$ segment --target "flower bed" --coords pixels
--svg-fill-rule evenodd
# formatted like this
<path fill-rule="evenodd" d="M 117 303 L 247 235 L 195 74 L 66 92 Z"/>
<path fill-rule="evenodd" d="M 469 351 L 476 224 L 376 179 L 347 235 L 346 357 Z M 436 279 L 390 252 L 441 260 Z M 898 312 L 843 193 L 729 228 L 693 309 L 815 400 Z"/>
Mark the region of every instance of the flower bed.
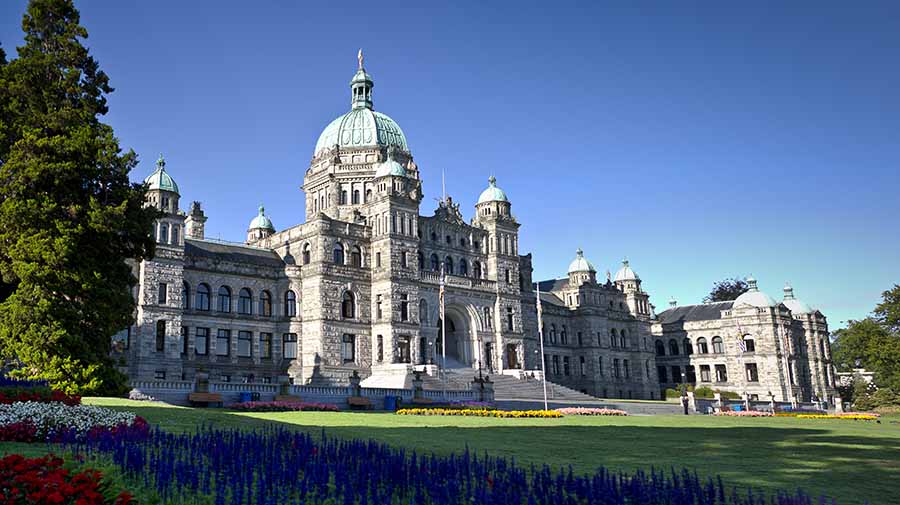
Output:
<path fill-rule="evenodd" d="M 458 408 L 411 408 L 397 410 L 395 414 L 403 415 L 444 416 L 494 417 L 499 418 L 555 418 L 562 417 L 561 413 L 551 410 L 536 410 L 514 411 L 492 410 L 480 408 L 476 409 Z"/>
<path fill-rule="evenodd" d="M 574 415 L 579 416 L 628 416 L 627 412 L 623 410 L 604 408 L 569 407 L 571 408 L 559 408 L 554 410 L 566 416 Z"/>
<path fill-rule="evenodd" d="M 601 468 L 590 474 L 573 473 L 571 469 L 552 469 L 547 465 L 525 468 L 510 460 L 469 451 L 448 455 L 414 452 L 369 440 L 349 440 L 305 433 L 280 427 L 254 431 L 204 429 L 196 433 L 173 434 L 154 429 L 147 440 L 137 443 L 117 436 L 68 444 L 68 448 L 90 457 L 109 458 L 127 478 L 134 479 L 154 489 L 165 503 L 229 503 L 264 504 L 303 503 L 307 505 L 344 504 L 393 504 L 442 505 L 501 504 L 531 505 L 646 504 L 737 505 L 775 503 L 776 497 L 767 497 L 755 490 L 729 489 L 716 477 L 703 480 L 690 471 L 660 470 L 630 474 Z M 803 505 L 819 502 L 798 491 L 777 493 L 778 505 Z"/>
<path fill-rule="evenodd" d="M 68 405 L 77 405 L 81 403 L 81 398 L 78 396 L 72 396 L 45 386 L 30 387 L 16 386 L 0 386 L 0 404 L 9 404 L 17 402 L 39 402 L 43 403 L 58 402 Z"/>
<path fill-rule="evenodd" d="M 42 504 L 110 505 L 126 505 L 134 503 L 130 494 L 124 491 L 112 499 L 106 496 L 110 492 L 105 484 L 101 480 L 102 474 L 94 470 L 88 470 L 78 473 L 71 472 L 63 468 L 63 459 L 51 456 L 26 460 L 22 455 L 14 454 L 0 459 L 0 488 L 4 504 Z"/>
<path fill-rule="evenodd" d="M 126 433 L 133 437 L 146 436 L 149 428 L 146 421 L 132 413 L 117 411 L 100 407 L 80 405 L 72 406 L 56 403 L 21 402 L 12 404 L 0 405 L 0 441 L 36 442 L 45 441 L 55 442 L 88 437 L 95 437 L 107 432 L 116 433 Z"/>
<path fill-rule="evenodd" d="M 751 410 L 747 411 L 743 410 L 741 411 L 720 411 L 715 413 L 714 416 L 735 417 L 773 417 L 773 413 L 765 411 L 753 411 Z"/>
<path fill-rule="evenodd" d="M 842 414 L 799 414 L 795 417 L 799 419 L 833 419 L 856 420 L 864 420 L 868 421 L 873 420 L 878 420 L 879 416 L 867 413 L 846 413 Z"/>
<path fill-rule="evenodd" d="M 253 412 L 268 412 L 291 411 L 333 411 L 335 412 L 339 410 L 336 405 L 332 404 L 309 402 L 281 401 L 273 401 L 269 402 L 261 401 L 251 401 L 231 404 L 227 407 L 234 410 Z"/>

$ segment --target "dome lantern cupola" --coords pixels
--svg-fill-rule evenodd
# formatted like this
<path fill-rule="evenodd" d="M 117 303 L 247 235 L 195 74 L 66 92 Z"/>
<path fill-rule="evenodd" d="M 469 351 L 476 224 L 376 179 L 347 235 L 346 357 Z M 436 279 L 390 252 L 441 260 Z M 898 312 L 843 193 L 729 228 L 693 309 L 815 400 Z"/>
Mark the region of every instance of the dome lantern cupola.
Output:
<path fill-rule="evenodd" d="M 784 297 L 782 303 L 795 315 L 814 313 L 814 309 L 810 306 L 802 301 L 795 298 L 792 286 L 786 283 L 783 289 Z"/>
<path fill-rule="evenodd" d="M 489 185 L 481 194 L 478 200 L 478 204 L 496 201 L 505 202 L 509 202 L 508 198 L 504 191 L 496 186 L 496 178 L 492 175 L 488 178 Z"/>
<path fill-rule="evenodd" d="M 639 281 L 640 279 L 638 275 L 634 272 L 630 266 L 628 258 L 622 259 L 622 266 L 616 273 L 614 279 L 615 282 L 628 281 Z"/>
<path fill-rule="evenodd" d="M 358 56 L 358 69 L 351 82 L 351 96 L 352 94 L 351 104 L 353 109 L 364 108 L 373 109 L 372 95 L 373 81 L 369 75 L 365 70 L 363 65 L 364 59 L 362 49 L 359 49 Z"/>
<path fill-rule="evenodd" d="M 247 242 L 250 243 L 267 237 L 275 233 L 275 229 L 270 219 L 265 214 L 264 205 L 259 205 L 258 214 L 250 223 L 248 229 L 248 235 Z"/>
<path fill-rule="evenodd" d="M 747 305 L 759 308 L 770 307 L 774 307 L 778 305 L 778 303 L 768 295 L 758 290 L 757 281 L 751 274 L 746 280 L 748 287 L 748 291 L 742 294 L 734 301 L 733 306 L 735 308 L 741 305 Z"/>
<path fill-rule="evenodd" d="M 179 189 L 173 178 L 165 171 L 166 161 L 161 153 L 156 163 L 156 170 L 144 180 L 150 191 L 158 190 L 171 192 L 177 195 L 179 194 Z"/>
<path fill-rule="evenodd" d="M 591 262 L 585 258 L 582 248 L 576 249 L 576 258 L 570 264 L 568 268 L 569 283 L 573 286 L 578 286 L 587 282 L 591 282 L 596 283 L 596 270 Z"/>

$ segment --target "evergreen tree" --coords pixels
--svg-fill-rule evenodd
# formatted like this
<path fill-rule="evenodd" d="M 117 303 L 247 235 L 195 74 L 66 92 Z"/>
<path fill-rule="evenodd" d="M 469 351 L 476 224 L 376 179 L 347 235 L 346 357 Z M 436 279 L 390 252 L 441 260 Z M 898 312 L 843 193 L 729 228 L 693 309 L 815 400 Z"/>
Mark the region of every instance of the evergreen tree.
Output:
<path fill-rule="evenodd" d="M 708 303 L 734 300 L 749 289 L 748 285 L 744 280 L 736 278 L 722 280 L 715 283 L 709 295 L 704 298 L 704 302 Z"/>
<path fill-rule="evenodd" d="M 69 392 L 105 394 L 120 392 L 125 380 L 109 357 L 111 335 L 130 324 L 135 304 L 130 290 L 136 281 L 125 259 L 141 260 L 154 254 L 150 230 L 157 211 L 144 207 L 145 188 L 129 182 L 128 174 L 137 165 L 135 152 L 122 153 L 112 128 L 99 120 L 108 111 L 105 95 L 113 91 L 104 72 L 82 43 L 88 35 L 71 0 L 31 0 L 22 23 L 26 41 L 18 50 L 18 56 L 0 69 L 4 95 L 2 116 L 7 122 L 0 144 L 0 273 L 5 284 L 15 288 L 0 305 L 0 352 L 23 363 L 18 375 L 44 379 Z"/>

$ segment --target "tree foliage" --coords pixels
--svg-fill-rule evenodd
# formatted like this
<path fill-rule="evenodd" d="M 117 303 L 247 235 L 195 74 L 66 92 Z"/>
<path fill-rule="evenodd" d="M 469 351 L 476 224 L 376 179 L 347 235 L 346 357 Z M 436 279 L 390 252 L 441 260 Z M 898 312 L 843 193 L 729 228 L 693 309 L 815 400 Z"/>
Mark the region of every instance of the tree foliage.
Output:
<path fill-rule="evenodd" d="M 737 278 L 729 278 L 715 283 L 710 293 L 704 298 L 704 302 L 709 303 L 713 302 L 730 301 L 734 300 L 749 289 L 748 285 L 744 280 Z"/>
<path fill-rule="evenodd" d="M 32 0 L 22 21 L 26 43 L 18 49 L 18 57 L 0 67 L 3 130 L 0 134 L 0 275 L 4 284 L 15 287 L 0 305 L 0 351 L 4 356 L 17 358 L 24 366 L 19 375 L 50 380 L 55 386 L 72 393 L 109 393 L 118 391 L 125 381 L 109 357 L 111 335 L 130 324 L 135 304 L 130 290 L 136 280 L 125 260 L 146 258 L 154 253 L 150 230 L 157 211 L 144 207 L 145 188 L 131 183 L 127 177 L 137 162 L 133 151 L 123 153 L 111 127 L 99 120 L 108 111 L 105 95 L 113 91 L 106 76 L 82 42 L 88 35 L 71 0 Z"/>
<path fill-rule="evenodd" d="M 896 335 L 900 335 L 900 285 L 895 284 L 892 289 L 883 292 L 882 297 L 882 303 L 876 306 L 874 313 L 875 318 L 892 332 Z"/>

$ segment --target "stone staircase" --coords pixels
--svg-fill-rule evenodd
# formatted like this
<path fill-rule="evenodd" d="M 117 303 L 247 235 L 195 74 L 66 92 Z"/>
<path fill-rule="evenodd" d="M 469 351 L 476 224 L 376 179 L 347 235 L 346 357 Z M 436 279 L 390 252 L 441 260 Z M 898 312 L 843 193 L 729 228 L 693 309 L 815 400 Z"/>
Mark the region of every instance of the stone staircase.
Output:
<path fill-rule="evenodd" d="M 541 380 L 530 378 L 520 378 L 505 375 L 489 374 L 490 379 L 494 384 L 494 396 L 496 400 L 543 400 L 543 387 Z M 469 389 L 474 378 L 478 374 L 477 370 L 453 362 L 448 359 L 448 367 L 446 375 L 447 389 Z M 596 401 L 597 398 L 549 381 L 547 381 L 547 399 L 552 400 L 569 402 L 590 401 Z M 443 380 L 439 375 L 433 376 L 423 375 L 423 388 L 431 390 L 439 390 L 443 388 Z"/>

